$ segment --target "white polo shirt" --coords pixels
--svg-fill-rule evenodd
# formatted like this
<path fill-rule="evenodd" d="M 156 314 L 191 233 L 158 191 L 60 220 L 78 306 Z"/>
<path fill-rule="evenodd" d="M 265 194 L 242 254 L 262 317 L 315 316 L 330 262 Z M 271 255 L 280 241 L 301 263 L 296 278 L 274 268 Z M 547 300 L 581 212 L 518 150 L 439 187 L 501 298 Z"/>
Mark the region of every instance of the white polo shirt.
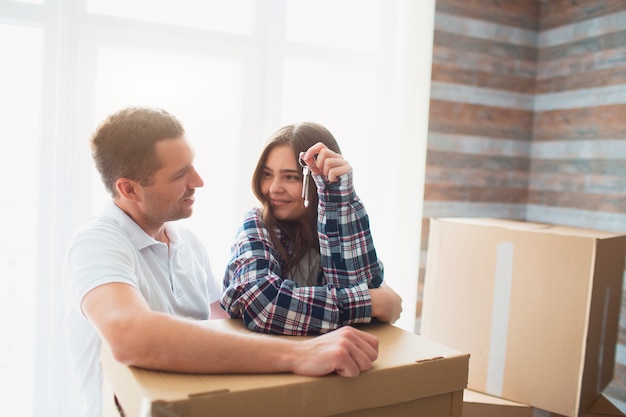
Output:
<path fill-rule="evenodd" d="M 102 370 L 100 364 L 100 338 L 92 324 L 86 319 L 81 310 L 82 299 L 90 290 L 107 283 L 126 283 L 138 289 L 153 310 L 173 315 L 201 320 L 209 319 L 210 304 L 220 299 L 221 287 L 213 277 L 206 248 L 195 235 L 185 228 L 175 223 L 169 223 L 165 226 L 170 242 L 169 246 L 150 237 L 123 211 L 111 202 L 102 214 L 83 223 L 70 241 L 63 270 L 63 282 L 66 307 L 65 329 L 69 352 L 73 361 L 74 371 L 85 403 L 83 416 L 88 417 L 100 417 L 102 413 Z"/>

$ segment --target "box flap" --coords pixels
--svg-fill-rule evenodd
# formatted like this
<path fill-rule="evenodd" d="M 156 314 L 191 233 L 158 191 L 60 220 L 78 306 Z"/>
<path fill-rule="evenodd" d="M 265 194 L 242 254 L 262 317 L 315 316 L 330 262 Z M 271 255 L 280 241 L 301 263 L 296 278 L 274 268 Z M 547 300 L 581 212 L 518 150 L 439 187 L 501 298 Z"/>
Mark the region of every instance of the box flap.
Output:
<path fill-rule="evenodd" d="M 552 234 L 557 234 L 571 236 L 578 236 L 587 238 L 602 239 L 611 239 L 613 238 L 626 239 L 626 236 L 622 233 L 600 230 L 544 223 L 539 223 L 517 220 L 490 218 L 433 218 L 432 221 L 437 221 L 448 222 L 471 225 L 484 226 L 532 232 L 548 232 Z"/>
<path fill-rule="evenodd" d="M 526 408 L 531 408 L 530 406 L 512 401 L 502 398 L 489 395 L 468 389 L 465 389 L 463 395 L 464 395 L 463 399 L 464 403 L 489 404 L 504 406 Z"/>

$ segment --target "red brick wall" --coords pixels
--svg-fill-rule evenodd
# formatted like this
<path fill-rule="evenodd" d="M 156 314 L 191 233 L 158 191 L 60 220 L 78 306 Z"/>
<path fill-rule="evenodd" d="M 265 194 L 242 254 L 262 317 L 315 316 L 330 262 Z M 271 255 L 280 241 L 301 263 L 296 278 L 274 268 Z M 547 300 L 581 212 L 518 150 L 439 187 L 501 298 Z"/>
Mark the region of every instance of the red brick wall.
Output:
<path fill-rule="evenodd" d="M 517 95 L 530 101 L 534 93 L 537 62 L 536 34 L 539 27 L 540 2 L 534 1 L 460 0 L 437 0 L 436 5 L 436 19 L 433 45 L 432 88 L 430 107 L 428 149 L 427 153 L 421 247 L 422 249 L 417 312 L 419 317 L 430 217 L 459 216 L 482 216 L 524 219 L 528 193 L 530 170 L 530 148 L 533 136 L 533 123 L 534 113 L 530 104 L 498 103 L 498 95 Z M 511 37 L 517 33 L 519 38 L 512 42 Z"/>
<path fill-rule="evenodd" d="M 533 214 L 535 219 L 542 220 L 541 211 L 548 209 L 550 214 L 546 221 L 555 222 L 561 219 L 572 224 L 626 232 L 626 129 L 626 2 L 622 0 L 566 1 L 543 1 L 540 16 L 540 41 L 538 53 L 535 94 L 543 96 L 546 102 L 545 108 L 535 112 L 533 131 L 534 135 L 528 205 L 535 208 Z M 608 389 L 608 394 L 626 403 L 626 366 L 624 354 L 626 350 L 626 293 L 623 302 L 615 380 Z M 549 103 L 553 96 L 555 104 Z"/>
<path fill-rule="evenodd" d="M 433 53 L 432 80 L 425 190 L 418 312 L 418 320 L 427 249 L 429 217 L 498 217 L 602 229 L 626 233 L 626 0 L 528 0 L 512 1 L 490 0 L 437 0 Z M 626 299 L 625 293 L 616 371 L 617 380 L 610 388 L 612 396 L 626 401 Z"/>

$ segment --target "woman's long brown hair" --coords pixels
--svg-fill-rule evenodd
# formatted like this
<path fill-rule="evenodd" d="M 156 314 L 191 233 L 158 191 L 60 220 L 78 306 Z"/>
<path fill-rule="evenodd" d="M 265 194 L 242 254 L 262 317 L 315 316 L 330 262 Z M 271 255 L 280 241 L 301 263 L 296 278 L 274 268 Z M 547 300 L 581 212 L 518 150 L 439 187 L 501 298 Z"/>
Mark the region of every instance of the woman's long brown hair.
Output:
<path fill-rule="evenodd" d="M 293 155 L 298 167 L 299 154 L 306 151 L 315 144 L 320 142 L 334 152 L 341 153 L 338 143 L 332 134 L 323 126 L 317 123 L 309 122 L 303 122 L 282 127 L 271 136 L 261 154 L 252 178 L 252 186 L 254 194 L 262 204 L 262 218 L 268 228 L 271 240 L 287 264 L 287 272 L 291 271 L 311 249 L 319 250 L 319 241 L 317 231 L 317 209 L 318 201 L 317 188 L 311 179 L 309 189 L 309 198 L 310 204 L 306 222 L 284 221 L 276 219 L 270 204 L 262 192 L 261 187 L 264 171 L 269 153 L 276 147 L 286 145 L 293 149 Z M 279 240 L 276 233 L 276 229 L 281 230 L 293 244 L 293 253 L 289 254 L 287 250 Z"/>

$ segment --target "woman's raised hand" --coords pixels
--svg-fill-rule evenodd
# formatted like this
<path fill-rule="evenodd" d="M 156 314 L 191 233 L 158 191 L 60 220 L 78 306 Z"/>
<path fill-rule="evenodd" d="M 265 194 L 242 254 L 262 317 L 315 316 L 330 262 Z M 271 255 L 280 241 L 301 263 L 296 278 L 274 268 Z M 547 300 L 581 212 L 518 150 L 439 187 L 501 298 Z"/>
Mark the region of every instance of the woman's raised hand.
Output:
<path fill-rule="evenodd" d="M 300 158 L 308 165 L 314 175 L 322 175 L 330 182 L 336 182 L 340 176 L 350 172 L 352 168 L 346 159 L 344 159 L 342 155 L 329 149 L 322 143 L 317 143 L 309 148 L 307 151 L 300 154 Z"/>

